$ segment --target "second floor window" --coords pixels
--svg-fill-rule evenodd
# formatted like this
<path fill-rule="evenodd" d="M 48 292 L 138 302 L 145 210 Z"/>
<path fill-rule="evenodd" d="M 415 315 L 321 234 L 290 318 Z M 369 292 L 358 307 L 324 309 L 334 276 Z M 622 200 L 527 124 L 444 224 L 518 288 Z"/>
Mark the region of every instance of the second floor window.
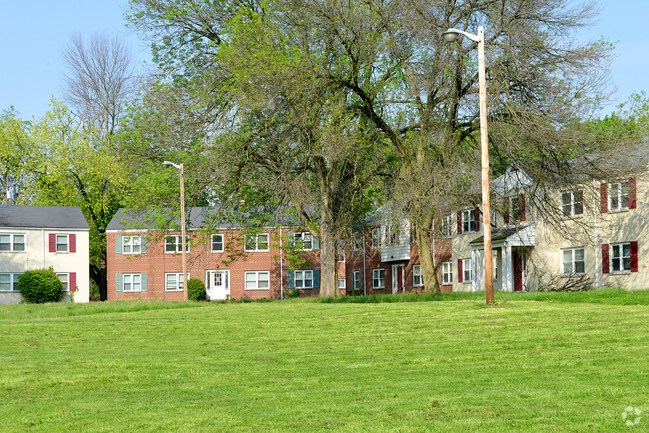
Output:
<path fill-rule="evenodd" d="M 629 184 L 627 180 L 622 182 L 612 183 L 609 186 L 609 210 L 613 211 L 617 211 L 629 209 Z"/>
<path fill-rule="evenodd" d="M 165 237 L 165 253 L 182 253 L 182 235 L 171 235 Z M 189 252 L 190 248 L 189 243 L 189 236 L 186 236 L 186 252 Z"/>
<path fill-rule="evenodd" d="M 381 247 L 381 232 L 380 228 L 374 228 L 371 233 L 372 235 L 372 248 L 375 249 L 380 249 Z"/>
<path fill-rule="evenodd" d="M 446 215 L 442 217 L 441 222 L 441 232 L 442 236 L 447 236 L 447 237 L 451 235 L 451 215 Z"/>
<path fill-rule="evenodd" d="M 583 216 L 583 190 L 579 190 L 571 191 L 566 191 L 561 193 L 562 216 L 566 218 L 578 216 Z"/>
<path fill-rule="evenodd" d="M 293 234 L 293 243 L 296 249 L 303 250 L 313 250 L 313 240 L 311 232 L 298 232 Z"/>
<path fill-rule="evenodd" d="M 472 210 L 466 210 L 461 213 L 462 221 L 462 231 L 463 233 L 476 231 L 476 221 L 475 217 L 476 215 L 475 210 L 471 209 Z"/>
<path fill-rule="evenodd" d="M 211 237 L 211 251 L 214 252 L 223 252 L 224 248 L 224 241 L 223 234 L 213 234 Z"/>
<path fill-rule="evenodd" d="M 266 232 L 261 234 L 249 234 L 245 235 L 245 239 L 244 246 L 245 251 L 269 251 L 269 236 Z"/>
<path fill-rule="evenodd" d="M 4 251 L 19 252 L 25 251 L 25 234 L 0 234 L 0 252 Z"/>
<path fill-rule="evenodd" d="M 142 240 L 141 236 L 122 236 L 122 254 L 140 254 L 142 251 Z"/>

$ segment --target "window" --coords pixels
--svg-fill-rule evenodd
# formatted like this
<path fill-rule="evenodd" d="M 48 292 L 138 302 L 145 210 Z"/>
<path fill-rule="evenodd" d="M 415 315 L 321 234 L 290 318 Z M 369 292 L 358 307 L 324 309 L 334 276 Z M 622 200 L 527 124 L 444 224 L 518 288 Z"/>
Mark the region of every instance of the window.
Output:
<path fill-rule="evenodd" d="M 294 271 L 294 287 L 298 289 L 309 289 L 313 288 L 313 270 L 305 270 L 303 271 Z"/>
<path fill-rule="evenodd" d="M 123 274 L 123 292 L 138 292 L 142 291 L 142 287 L 141 274 Z"/>
<path fill-rule="evenodd" d="M 68 252 L 69 250 L 69 238 L 67 234 L 57 234 L 56 237 L 56 252 Z"/>
<path fill-rule="evenodd" d="M 346 280 L 343 278 L 339 278 L 338 281 L 338 288 L 341 289 L 345 289 L 346 287 Z"/>
<path fill-rule="evenodd" d="M 224 250 L 224 239 L 223 234 L 213 234 L 211 237 L 211 251 L 214 252 L 223 252 Z"/>
<path fill-rule="evenodd" d="M 421 265 L 414 265 L 413 268 L 413 286 L 422 286 L 424 285 L 423 281 L 423 277 L 421 271 Z"/>
<path fill-rule="evenodd" d="M 390 224 L 386 228 L 387 235 L 386 236 L 386 241 L 389 246 L 399 245 L 400 243 L 401 228 L 398 225 Z"/>
<path fill-rule="evenodd" d="M 361 272 L 359 271 L 354 271 L 353 274 L 353 290 L 356 291 L 360 291 L 361 287 Z"/>
<path fill-rule="evenodd" d="M 442 280 L 444 285 L 452 284 L 453 280 L 453 277 L 452 262 L 443 262 L 442 265 Z"/>
<path fill-rule="evenodd" d="M 579 190 L 562 192 L 561 196 L 562 210 L 562 216 L 568 218 L 568 217 L 583 216 L 583 190 Z"/>
<path fill-rule="evenodd" d="M 165 253 L 182 253 L 182 235 L 170 235 L 165 237 Z M 189 238 L 186 234 L 186 252 L 190 252 Z"/>
<path fill-rule="evenodd" d="M 345 240 L 340 240 L 338 244 L 337 255 L 337 261 L 340 262 L 345 262 L 346 258 L 345 249 Z"/>
<path fill-rule="evenodd" d="M 492 261 L 493 273 L 493 279 L 494 281 L 498 281 L 499 276 L 498 271 L 499 271 L 498 266 L 498 255 L 497 251 L 493 251 Z"/>
<path fill-rule="evenodd" d="M 68 291 L 69 289 L 69 274 L 67 273 L 56 273 L 57 278 L 61 281 L 63 291 Z"/>
<path fill-rule="evenodd" d="M 380 249 L 381 247 L 381 233 L 380 228 L 376 228 L 372 229 L 372 248 L 375 249 Z"/>
<path fill-rule="evenodd" d="M 612 183 L 609 186 L 609 211 L 617 211 L 629 209 L 629 185 L 628 181 L 622 181 L 624 182 Z"/>
<path fill-rule="evenodd" d="M 182 291 L 184 287 L 183 282 L 182 276 L 182 272 L 178 273 L 165 273 L 165 291 Z M 190 279 L 190 276 L 188 272 L 186 279 Z"/>
<path fill-rule="evenodd" d="M 0 273 L 0 291 L 4 292 L 7 291 L 19 291 L 18 286 L 18 278 L 22 273 Z"/>
<path fill-rule="evenodd" d="M 373 288 L 376 289 L 381 289 L 385 288 L 385 270 L 383 269 L 373 269 Z"/>
<path fill-rule="evenodd" d="M 451 215 L 446 215 L 442 217 L 441 222 L 441 234 L 444 236 L 451 236 Z"/>
<path fill-rule="evenodd" d="M 0 251 L 20 252 L 25 251 L 25 234 L 0 234 Z"/>
<path fill-rule="evenodd" d="M 245 248 L 245 251 L 269 251 L 269 236 L 266 232 L 261 234 L 249 234 L 245 235 L 245 240 L 244 244 Z"/>
<path fill-rule="evenodd" d="M 612 272 L 624 272 L 631 271 L 631 254 L 630 243 L 624 243 L 622 244 L 615 244 L 611 245 L 611 268 Z"/>
<path fill-rule="evenodd" d="M 122 236 L 122 254 L 140 254 L 142 251 L 142 240 L 141 236 Z"/>
<path fill-rule="evenodd" d="M 352 242 L 352 250 L 355 251 L 359 251 L 362 249 L 363 243 L 363 238 L 361 233 L 359 232 L 355 232 L 353 233 Z"/>
<path fill-rule="evenodd" d="M 584 252 L 584 248 L 573 248 L 562 250 L 562 272 L 564 275 L 579 274 L 583 274 L 585 269 Z"/>
<path fill-rule="evenodd" d="M 469 258 L 467 259 L 463 259 L 463 281 L 466 282 L 472 282 L 474 278 L 473 271 L 473 260 Z"/>
<path fill-rule="evenodd" d="M 311 232 L 298 232 L 296 233 L 292 233 L 293 239 L 293 244 L 296 249 L 303 250 L 313 250 L 313 240 Z"/>
<path fill-rule="evenodd" d="M 269 289 L 269 271 L 249 271 L 245 273 L 245 290 L 265 290 Z"/>
<path fill-rule="evenodd" d="M 462 212 L 462 233 L 468 232 L 472 232 L 476 231 L 475 210 L 466 210 Z"/>

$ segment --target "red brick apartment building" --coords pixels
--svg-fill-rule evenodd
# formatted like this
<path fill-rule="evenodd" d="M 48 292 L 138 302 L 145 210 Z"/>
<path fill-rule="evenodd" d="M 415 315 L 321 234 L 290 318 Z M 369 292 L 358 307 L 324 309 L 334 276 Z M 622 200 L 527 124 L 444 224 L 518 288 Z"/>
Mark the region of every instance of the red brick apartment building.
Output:
<path fill-rule="evenodd" d="M 288 221 L 280 221 L 272 227 L 261 228 L 249 233 L 230 225 L 207 230 L 208 212 L 206 208 L 191 208 L 188 213 L 189 229 L 188 233 L 187 270 L 190 278 L 198 278 L 204 282 L 210 300 L 236 299 L 284 298 L 294 290 L 298 290 L 301 296 L 318 296 L 320 287 L 319 242 L 309 232 L 296 230 Z M 141 299 L 183 300 L 184 296 L 182 284 L 182 258 L 181 235 L 177 232 L 159 233 L 151 229 L 142 229 L 144 217 L 121 208 L 107 228 L 108 300 Z M 412 242 L 409 225 L 404 222 L 398 228 L 378 222 L 362 235 L 358 233 L 351 242 L 341 242 L 338 257 L 338 286 L 341 292 L 357 294 L 398 293 L 421 290 L 423 286 L 417 249 Z M 440 260 L 445 256 L 450 257 L 450 237 L 435 240 L 433 250 Z M 288 262 L 287 245 L 292 245 L 292 253 L 298 247 L 299 265 Z M 441 290 L 450 290 L 451 285 L 444 285 Z"/>

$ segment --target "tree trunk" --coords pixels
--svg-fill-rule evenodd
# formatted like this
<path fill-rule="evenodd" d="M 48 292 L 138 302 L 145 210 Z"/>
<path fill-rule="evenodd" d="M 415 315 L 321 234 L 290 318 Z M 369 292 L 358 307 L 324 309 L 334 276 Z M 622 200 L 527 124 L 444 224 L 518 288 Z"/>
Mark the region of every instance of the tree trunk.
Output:
<path fill-rule="evenodd" d="M 329 210 L 325 208 L 321 214 L 320 237 L 320 260 L 321 264 L 320 281 L 320 297 L 337 297 L 340 295 L 337 284 L 337 265 L 336 242 L 331 218 L 331 214 Z"/>
<path fill-rule="evenodd" d="M 419 255 L 422 275 L 425 285 L 425 291 L 435 293 L 440 293 L 440 287 L 436 269 L 436 259 L 432 253 L 431 244 L 431 230 L 426 228 L 432 226 L 432 218 L 425 217 L 423 220 L 418 222 L 415 227 L 416 243 L 419 251 Z"/>

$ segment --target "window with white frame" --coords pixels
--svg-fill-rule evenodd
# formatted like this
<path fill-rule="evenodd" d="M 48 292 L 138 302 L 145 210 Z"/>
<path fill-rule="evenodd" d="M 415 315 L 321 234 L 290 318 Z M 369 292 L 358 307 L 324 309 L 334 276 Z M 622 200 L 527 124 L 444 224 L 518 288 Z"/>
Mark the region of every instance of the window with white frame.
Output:
<path fill-rule="evenodd" d="M 373 288 L 376 289 L 381 289 L 385 288 L 385 269 L 379 268 L 381 269 L 373 269 Z"/>
<path fill-rule="evenodd" d="M 353 274 L 353 290 L 356 291 L 360 291 L 361 287 L 361 272 L 359 271 L 354 271 Z"/>
<path fill-rule="evenodd" d="M 414 265 L 413 268 L 413 286 L 415 287 L 422 286 L 424 285 L 423 278 L 421 271 L 421 265 Z"/>
<path fill-rule="evenodd" d="M 25 234 L 0 234 L 0 252 L 25 252 Z"/>
<path fill-rule="evenodd" d="M 498 257 L 498 253 L 497 251 L 493 251 L 492 259 L 493 277 L 493 281 L 498 281 L 499 275 Z"/>
<path fill-rule="evenodd" d="M 476 211 L 473 209 L 462 211 L 462 229 L 463 233 L 476 231 L 475 212 Z"/>
<path fill-rule="evenodd" d="M 222 234 L 212 234 L 211 237 L 211 252 L 223 252 L 224 250 L 224 235 Z"/>
<path fill-rule="evenodd" d="M 451 236 L 451 215 L 446 215 L 442 217 L 441 222 L 441 234 L 444 236 Z"/>
<path fill-rule="evenodd" d="M 269 251 L 269 233 L 262 233 L 260 234 L 246 234 L 244 244 L 245 251 L 251 252 L 256 251 Z"/>
<path fill-rule="evenodd" d="M 381 247 L 381 232 L 380 228 L 373 228 L 371 234 L 372 232 L 372 248 L 375 249 L 380 249 Z"/>
<path fill-rule="evenodd" d="M 297 289 L 309 289 L 313 288 L 313 270 L 298 270 L 294 272 L 294 287 Z"/>
<path fill-rule="evenodd" d="M 297 232 L 292 234 L 293 236 L 293 244 L 296 249 L 308 251 L 313 249 L 313 238 L 311 232 Z"/>
<path fill-rule="evenodd" d="M 245 274 L 245 290 L 269 290 L 269 271 L 246 271 Z"/>
<path fill-rule="evenodd" d="M 69 235 L 67 234 L 57 234 L 55 240 L 56 238 L 56 252 L 69 252 Z"/>
<path fill-rule="evenodd" d="M 567 218 L 570 217 L 583 216 L 583 189 L 571 191 L 565 191 L 561 193 L 562 216 Z"/>
<path fill-rule="evenodd" d="M 509 207 L 506 211 L 507 211 L 510 222 L 517 221 L 521 221 L 521 208 L 522 204 L 521 203 L 522 197 L 518 195 L 508 197 Z"/>
<path fill-rule="evenodd" d="M 142 236 L 122 236 L 122 254 L 140 254 L 142 251 Z"/>
<path fill-rule="evenodd" d="M 611 183 L 609 186 L 609 211 L 616 211 L 625 210 L 629 208 L 629 186 L 628 181 L 621 181 L 623 182 Z"/>
<path fill-rule="evenodd" d="M 470 258 L 466 258 L 468 259 L 463 259 L 463 281 L 466 282 L 472 282 L 474 279 L 473 264 L 473 260 Z"/>
<path fill-rule="evenodd" d="M 363 244 L 363 240 L 362 233 L 358 232 L 354 232 L 353 234 L 352 241 L 352 250 L 355 251 L 360 251 L 362 248 Z"/>
<path fill-rule="evenodd" d="M 631 262 L 630 243 L 622 243 L 620 244 L 615 244 L 611 245 L 611 272 L 626 272 L 631 271 Z"/>
<path fill-rule="evenodd" d="M 337 253 L 337 261 L 340 262 L 345 262 L 346 258 L 345 249 L 345 240 L 340 240 L 338 244 Z"/>
<path fill-rule="evenodd" d="M 169 235 L 165 237 L 165 253 L 182 253 L 182 235 Z M 190 246 L 189 237 L 190 236 L 186 235 L 186 252 L 190 252 Z"/>
<path fill-rule="evenodd" d="M 57 278 L 61 281 L 63 291 L 68 291 L 69 289 L 69 274 L 67 273 L 56 273 Z"/>
<path fill-rule="evenodd" d="M 178 273 L 165 273 L 165 291 L 182 291 L 184 288 L 182 276 L 182 272 Z M 187 280 L 191 277 L 188 272 L 186 278 Z"/>
<path fill-rule="evenodd" d="M 579 274 L 583 274 L 585 271 L 584 248 L 571 248 L 567 249 L 562 249 L 562 273 L 565 275 Z"/>
<path fill-rule="evenodd" d="M 443 262 L 442 265 L 442 280 L 444 285 L 452 284 L 453 280 L 453 275 L 452 262 Z"/>
<path fill-rule="evenodd" d="M 338 288 L 341 289 L 345 289 L 346 287 L 346 280 L 343 278 L 339 278 L 338 281 Z"/>
<path fill-rule="evenodd" d="M 138 292 L 142 291 L 142 287 L 141 274 L 123 274 L 123 292 Z"/>
<path fill-rule="evenodd" d="M 388 224 L 386 228 L 386 243 L 390 246 L 400 245 L 401 226 L 395 224 Z"/>
<path fill-rule="evenodd" d="M 18 284 L 18 278 L 22 273 L 0 273 L 0 292 L 15 291 L 19 291 Z"/>

